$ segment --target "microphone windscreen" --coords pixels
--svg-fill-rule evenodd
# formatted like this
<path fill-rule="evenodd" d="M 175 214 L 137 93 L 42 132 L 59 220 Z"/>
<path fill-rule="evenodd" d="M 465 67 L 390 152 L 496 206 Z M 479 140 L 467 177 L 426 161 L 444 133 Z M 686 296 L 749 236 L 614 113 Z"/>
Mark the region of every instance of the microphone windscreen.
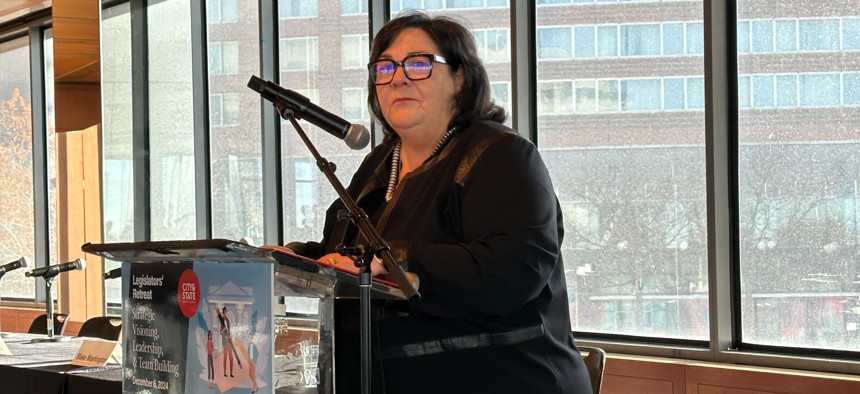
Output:
<path fill-rule="evenodd" d="M 22 268 L 25 268 L 29 266 L 29 258 L 26 256 L 22 256 L 19 260 L 20 263 Z"/>
<path fill-rule="evenodd" d="M 86 262 L 83 258 L 79 258 L 75 260 L 75 266 L 77 270 L 82 270 L 86 268 Z"/>

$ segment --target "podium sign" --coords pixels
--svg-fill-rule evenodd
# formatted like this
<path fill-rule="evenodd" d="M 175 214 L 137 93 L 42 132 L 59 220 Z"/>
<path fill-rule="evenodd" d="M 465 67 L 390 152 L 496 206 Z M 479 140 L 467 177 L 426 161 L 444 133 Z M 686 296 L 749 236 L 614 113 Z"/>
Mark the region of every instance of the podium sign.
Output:
<path fill-rule="evenodd" d="M 184 393 L 216 391 L 222 393 L 273 393 L 274 337 L 272 329 L 273 260 L 264 255 L 230 247 L 233 242 L 214 240 L 210 241 L 148 242 L 128 244 L 86 244 L 81 250 L 121 262 L 123 337 L 123 392 Z"/>
<path fill-rule="evenodd" d="M 294 255 L 286 250 L 267 250 L 228 240 L 208 240 L 94 244 L 85 244 L 81 251 L 122 262 L 123 338 L 124 392 L 179 393 L 217 392 L 224 393 L 281 393 L 332 392 L 334 347 L 333 304 L 335 298 L 357 298 L 358 292 L 358 276 Z M 403 299 L 403 293 L 390 282 L 374 279 L 370 289 L 374 298 Z M 274 299 L 278 299 L 287 311 L 275 313 Z"/>

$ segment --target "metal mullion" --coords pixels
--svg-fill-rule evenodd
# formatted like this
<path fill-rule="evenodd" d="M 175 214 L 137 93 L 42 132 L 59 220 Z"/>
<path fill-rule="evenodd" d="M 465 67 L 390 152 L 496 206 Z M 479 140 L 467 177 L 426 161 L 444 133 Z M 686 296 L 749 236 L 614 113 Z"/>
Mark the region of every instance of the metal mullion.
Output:
<path fill-rule="evenodd" d="M 374 2 L 369 2 L 368 16 L 369 30 L 369 38 L 368 42 L 369 46 L 372 45 L 373 39 L 385 23 L 390 20 L 390 1 L 376 1 Z M 383 131 L 377 122 L 371 122 L 371 147 L 375 146 L 379 144 L 383 141 L 384 135 Z M 371 48 L 367 47 L 368 54 Z"/>
<path fill-rule="evenodd" d="M 281 162 L 281 135 L 279 115 L 267 101 L 261 107 L 261 113 L 263 193 L 263 234 L 265 244 L 284 244 L 283 217 L 283 191 L 281 187 L 283 177 Z M 260 46 L 261 73 L 260 78 L 277 82 L 279 78 L 279 71 L 278 57 L 279 49 L 277 0 L 259 0 L 259 16 L 260 42 L 268 44 Z"/>
<path fill-rule="evenodd" d="M 134 211 L 134 241 L 151 241 L 150 176 L 149 128 L 149 94 L 147 18 L 146 0 L 130 0 L 131 22 L 131 40 L 132 74 L 132 146 Z"/>
<path fill-rule="evenodd" d="M 511 104 L 512 124 L 514 129 L 537 145 L 538 140 L 536 88 L 537 78 L 536 25 L 536 14 L 535 3 L 530 1 L 525 2 L 519 1 L 511 4 L 510 10 L 512 43 L 511 52 L 512 97 Z"/>
<path fill-rule="evenodd" d="M 194 133 L 195 180 L 196 230 L 197 238 L 204 239 L 211 239 L 213 231 L 212 226 L 211 152 L 210 147 L 209 120 L 208 57 L 208 37 L 206 17 L 206 5 L 204 0 L 191 0 L 191 9 L 192 78 Z"/>
<path fill-rule="evenodd" d="M 44 30 L 40 27 L 30 27 L 29 32 L 31 103 L 31 121 L 33 170 L 34 238 L 34 267 L 51 265 L 49 209 L 48 178 L 48 157 L 46 103 L 46 79 L 44 67 Z M 42 277 L 34 282 L 37 303 L 44 303 L 46 299 L 45 285 Z"/>

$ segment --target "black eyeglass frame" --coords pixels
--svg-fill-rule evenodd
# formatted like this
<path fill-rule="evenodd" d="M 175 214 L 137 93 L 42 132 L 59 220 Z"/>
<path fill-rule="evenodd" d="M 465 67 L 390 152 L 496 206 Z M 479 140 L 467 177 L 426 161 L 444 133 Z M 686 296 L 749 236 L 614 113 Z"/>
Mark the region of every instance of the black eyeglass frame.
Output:
<path fill-rule="evenodd" d="M 400 62 L 392 59 L 381 59 L 368 63 L 367 67 L 370 77 L 375 85 L 379 86 L 389 84 L 392 82 L 398 66 L 403 70 L 404 74 L 409 80 L 414 81 L 429 79 L 432 75 L 433 67 L 433 63 L 449 64 L 444 57 L 435 54 L 425 53 L 415 53 L 406 56 Z M 426 77 L 414 78 L 411 76 L 404 65 L 407 60 L 416 57 L 423 57 L 429 59 L 430 69 Z M 394 64 L 394 70 L 391 75 L 390 79 L 386 82 L 382 83 L 377 82 L 377 74 L 374 70 L 376 64 L 381 62 L 390 62 Z"/>

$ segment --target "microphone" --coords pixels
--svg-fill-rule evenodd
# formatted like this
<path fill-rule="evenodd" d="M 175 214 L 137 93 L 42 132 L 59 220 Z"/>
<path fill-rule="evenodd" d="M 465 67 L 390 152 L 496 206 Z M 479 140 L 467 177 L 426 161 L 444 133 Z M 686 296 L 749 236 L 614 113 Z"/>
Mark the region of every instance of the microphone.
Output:
<path fill-rule="evenodd" d="M 345 141 L 348 147 L 355 150 L 363 149 L 369 143 L 370 134 L 365 126 L 357 124 L 352 124 L 310 102 L 308 98 L 294 91 L 283 88 L 270 81 L 265 81 L 255 76 L 251 76 L 247 86 L 258 93 L 267 100 L 273 102 L 280 112 L 284 108 L 288 108 L 294 111 L 296 118 L 304 119 L 334 136 Z"/>
<path fill-rule="evenodd" d="M 103 278 L 106 280 L 117 278 L 121 277 L 121 268 L 115 268 L 103 274 Z"/>
<path fill-rule="evenodd" d="M 0 278 L 6 273 L 22 267 L 27 267 L 29 259 L 25 255 L 19 259 L 15 261 L 11 262 L 0 267 Z"/>
<path fill-rule="evenodd" d="M 47 280 L 63 272 L 73 270 L 83 270 L 86 266 L 86 260 L 79 258 L 71 262 L 44 267 L 40 267 L 24 273 L 26 277 L 43 277 Z"/>

